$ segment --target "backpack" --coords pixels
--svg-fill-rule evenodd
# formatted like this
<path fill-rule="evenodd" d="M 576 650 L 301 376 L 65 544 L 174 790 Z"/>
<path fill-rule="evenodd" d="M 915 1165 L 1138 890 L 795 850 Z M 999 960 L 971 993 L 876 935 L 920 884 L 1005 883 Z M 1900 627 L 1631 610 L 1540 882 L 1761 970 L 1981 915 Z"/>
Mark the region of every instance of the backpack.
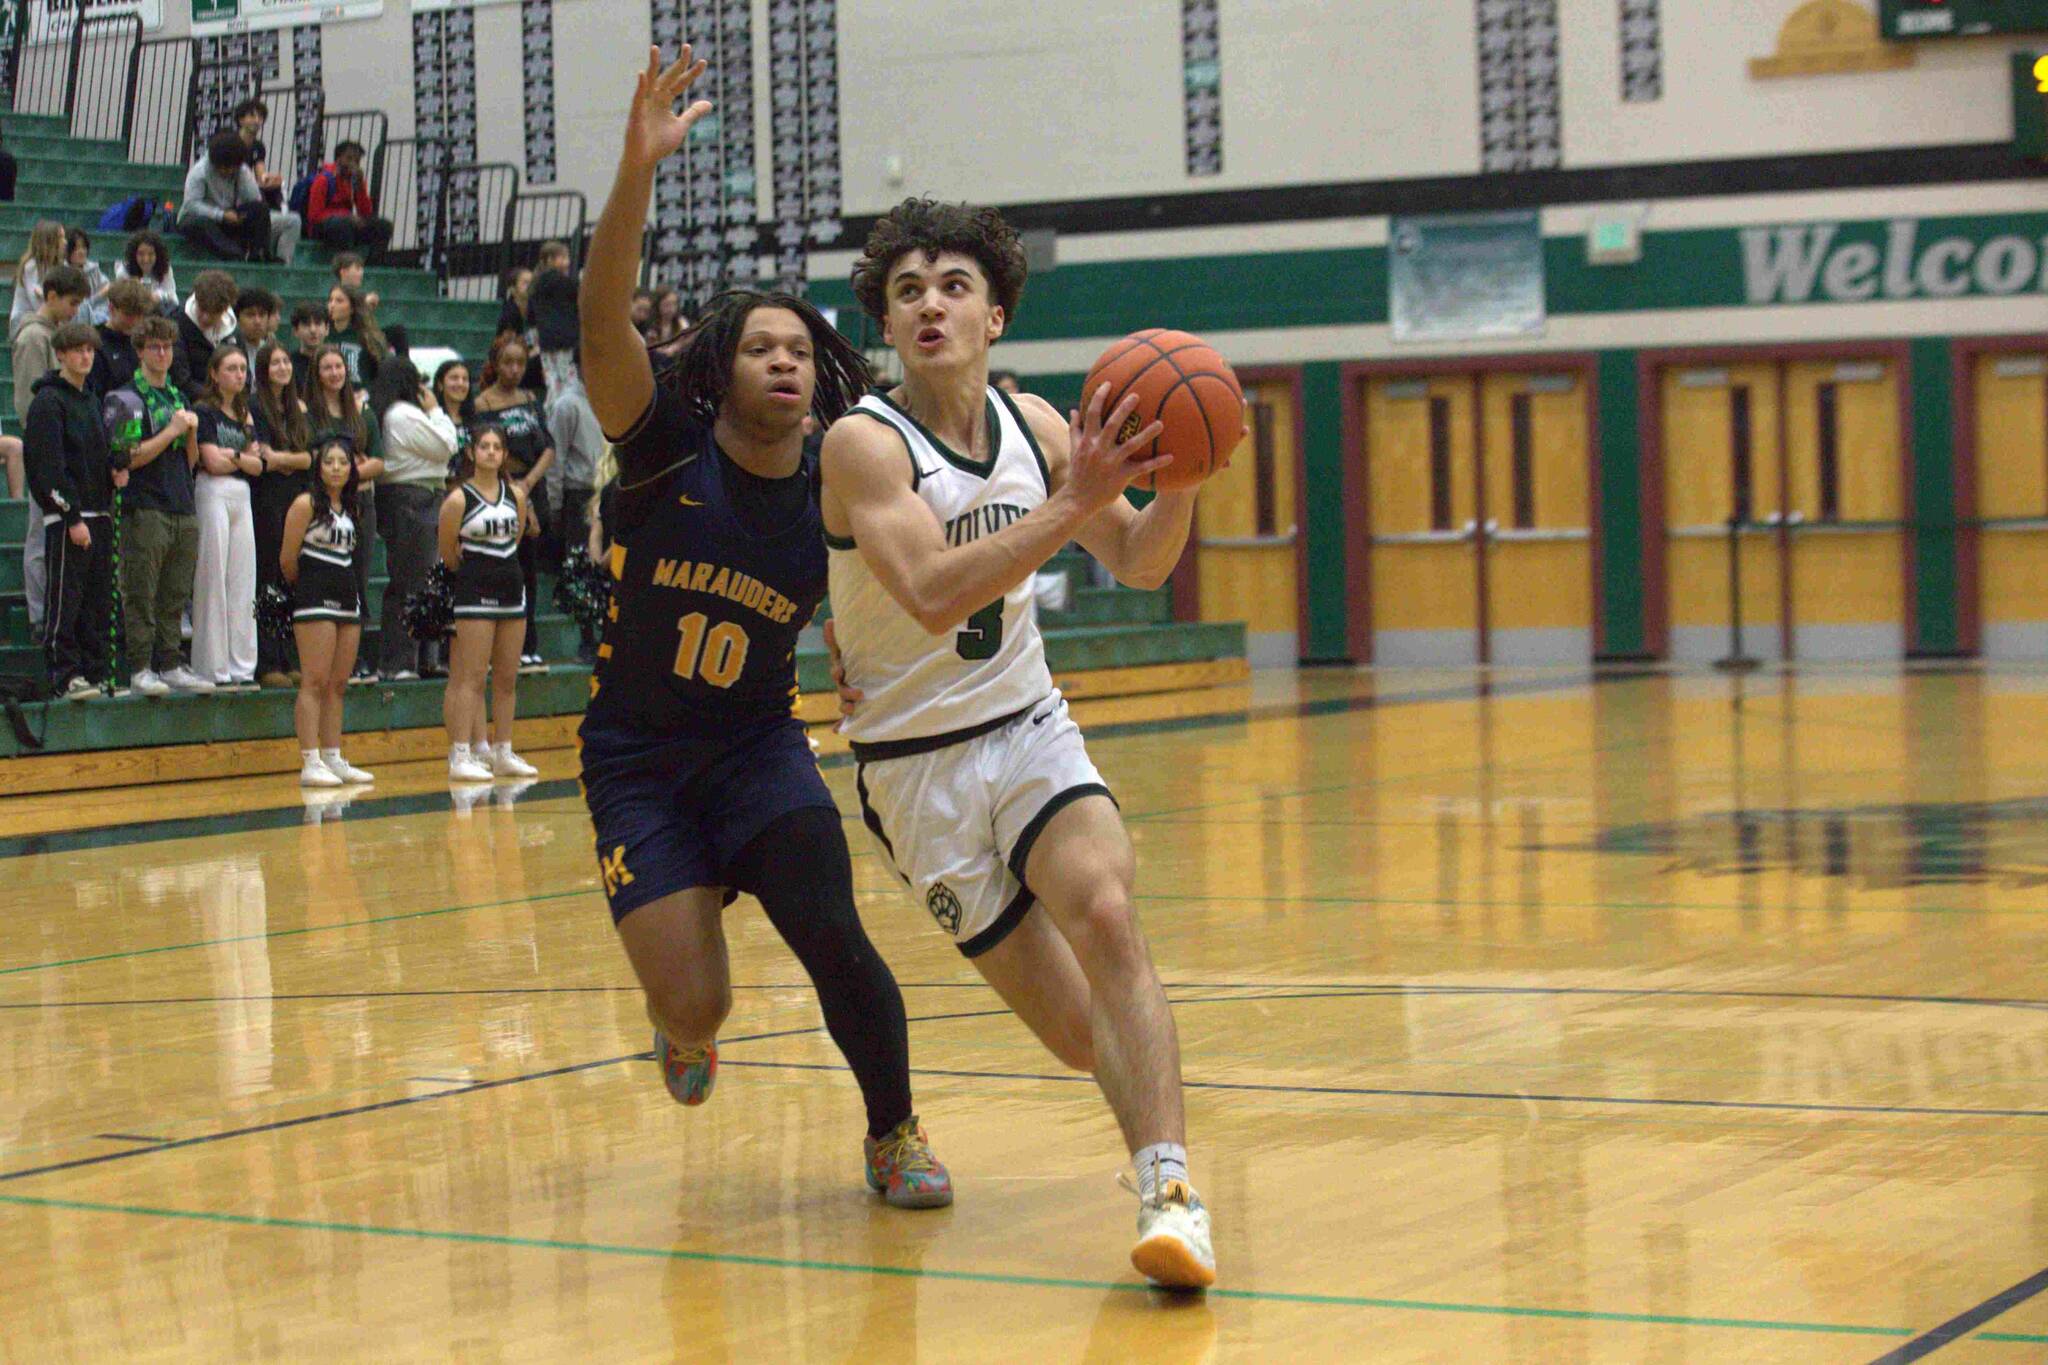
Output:
<path fill-rule="evenodd" d="M 138 194 L 121 199 L 107 208 L 98 220 L 97 226 L 101 231 L 118 232 L 134 232 L 147 225 L 156 207 L 152 196 Z"/>
<path fill-rule="evenodd" d="M 329 192 L 333 191 L 333 179 L 326 167 L 305 175 L 293 185 L 287 200 L 287 208 L 304 220 L 308 214 L 310 191 L 315 181 L 323 175 L 329 176 Z"/>

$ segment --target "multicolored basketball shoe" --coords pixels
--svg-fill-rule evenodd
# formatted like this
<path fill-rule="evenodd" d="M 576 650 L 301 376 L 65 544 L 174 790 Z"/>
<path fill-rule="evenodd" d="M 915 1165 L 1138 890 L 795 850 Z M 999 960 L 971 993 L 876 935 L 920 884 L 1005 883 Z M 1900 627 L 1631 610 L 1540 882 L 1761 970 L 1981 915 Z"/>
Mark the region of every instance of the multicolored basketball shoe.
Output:
<path fill-rule="evenodd" d="M 718 1067 L 716 1040 L 702 1049 L 682 1049 L 673 1047 L 657 1027 L 653 1036 L 654 1057 L 661 1066 L 666 1087 L 675 1101 L 686 1106 L 696 1106 L 707 1102 L 713 1088 Z"/>
<path fill-rule="evenodd" d="M 1170 1289 L 1199 1290 L 1213 1286 L 1216 1276 L 1208 1212 L 1190 1185 L 1176 1179 L 1162 1183 L 1151 1201 L 1141 1201 L 1138 1217 L 1139 1240 L 1131 1252 L 1132 1265 L 1154 1283 Z"/>
<path fill-rule="evenodd" d="M 953 1190 L 948 1169 L 934 1156 L 927 1137 L 914 1114 L 881 1139 L 870 1137 L 864 1140 L 866 1179 L 870 1189 L 883 1195 L 889 1206 L 906 1209 L 945 1207 L 953 1202 Z"/>

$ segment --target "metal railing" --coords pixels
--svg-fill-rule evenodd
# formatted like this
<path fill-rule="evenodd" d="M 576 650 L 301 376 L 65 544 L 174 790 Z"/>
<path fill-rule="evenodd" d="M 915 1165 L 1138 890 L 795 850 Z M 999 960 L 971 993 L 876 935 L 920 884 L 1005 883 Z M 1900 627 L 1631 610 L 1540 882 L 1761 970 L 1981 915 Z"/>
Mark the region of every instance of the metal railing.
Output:
<path fill-rule="evenodd" d="M 447 155 L 447 144 L 441 139 L 402 138 L 380 140 L 370 159 L 370 184 L 379 215 L 390 219 L 394 227 L 390 250 L 393 264 L 424 265 L 431 242 L 441 169 Z"/>
<path fill-rule="evenodd" d="M 132 161 L 148 164 L 184 165 L 189 161 L 192 87 L 196 60 L 195 46 L 189 38 L 147 40 L 137 46 L 126 105 L 129 110 L 128 157 Z"/>
<path fill-rule="evenodd" d="M 502 274 L 513 262 L 512 245 L 507 235 L 520 179 L 518 168 L 510 163 L 461 163 L 448 165 L 439 180 L 434 233 L 429 256 L 441 280 L 444 297 L 469 301 L 496 300 Z"/>
<path fill-rule="evenodd" d="M 142 40 L 141 21 L 134 13 L 89 18 L 76 26 L 66 103 L 72 137 L 127 142 L 135 108 L 129 98 L 136 72 Z"/>
<path fill-rule="evenodd" d="M 570 247 L 574 264 L 579 270 L 586 258 L 588 242 L 588 203 L 581 191 L 556 189 L 543 191 L 525 191 L 515 194 L 508 208 L 503 235 L 515 259 L 526 260 L 536 253 L 539 243 L 550 240 L 560 240 Z"/>

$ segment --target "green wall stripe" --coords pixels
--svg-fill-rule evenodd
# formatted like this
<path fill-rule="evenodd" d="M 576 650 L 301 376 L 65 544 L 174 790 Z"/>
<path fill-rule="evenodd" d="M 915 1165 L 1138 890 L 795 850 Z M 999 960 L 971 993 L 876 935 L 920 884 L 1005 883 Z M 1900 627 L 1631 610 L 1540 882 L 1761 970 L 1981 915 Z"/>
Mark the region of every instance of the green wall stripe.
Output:
<path fill-rule="evenodd" d="M 1314 661 L 1340 661 L 1348 658 L 1347 551 L 1343 504 L 1340 492 L 1351 453 L 1343 449 L 1341 365 L 1334 362 L 1315 362 L 1302 367 L 1306 442 L 1303 458 L 1307 523 L 1300 532 L 1307 537 L 1307 569 L 1308 639 L 1301 644 L 1301 657 Z M 1361 464 L 1353 473 L 1362 480 L 1364 473 Z"/>
<path fill-rule="evenodd" d="M 1953 654 L 1962 647 L 1958 616 L 1958 544 L 1954 498 L 1954 400 L 1950 342 L 1943 338 L 1920 338 L 1910 342 L 1910 382 L 1912 398 L 1912 471 L 1915 505 L 1911 534 L 1916 552 L 1915 606 L 1917 631 L 1907 648 L 1918 654 Z"/>
<path fill-rule="evenodd" d="M 1602 649 L 1607 657 L 1640 655 L 1646 652 L 1642 494 L 1639 456 L 1638 363 L 1634 351 L 1605 351 L 1598 357 L 1599 483 L 1601 525 Z"/>

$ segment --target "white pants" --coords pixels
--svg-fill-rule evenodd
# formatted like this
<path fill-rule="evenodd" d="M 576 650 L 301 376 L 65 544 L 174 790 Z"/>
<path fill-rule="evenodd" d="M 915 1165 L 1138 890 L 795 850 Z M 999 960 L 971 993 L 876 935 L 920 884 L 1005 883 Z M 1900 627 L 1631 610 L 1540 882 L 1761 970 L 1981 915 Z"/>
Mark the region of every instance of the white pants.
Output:
<path fill-rule="evenodd" d="M 200 536 L 193 595 L 192 665 L 201 678 L 220 684 L 253 679 L 257 663 L 257 634 L 254 613 L 256 562 L 250 484 L 242 478 L 199 474 L 195 497 Z"/>
<path fill-rule="evenodd" d="M 28 615 L 32 634 L 40 637 L 47 581 L 42 512 L 40 507 L 31 500 L 28 529 L 23 548 L 23 569 Z"/>

